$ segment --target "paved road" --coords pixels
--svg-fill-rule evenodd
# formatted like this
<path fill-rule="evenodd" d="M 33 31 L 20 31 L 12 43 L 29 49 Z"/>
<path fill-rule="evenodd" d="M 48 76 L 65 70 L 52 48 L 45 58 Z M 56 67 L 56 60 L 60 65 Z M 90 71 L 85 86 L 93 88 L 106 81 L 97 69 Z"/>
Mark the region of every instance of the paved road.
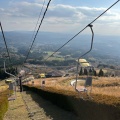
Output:
<path fill-rule="evenodd" d="M 29 91 L 25 92 L 23 92 L 22 95 L 28 111 L 29 117 L 33 120 L 79 120 L 73 113 L 66 111 L 54 105 L 48 101 L 41 98 L 41 97 L 34 93 Z"/>

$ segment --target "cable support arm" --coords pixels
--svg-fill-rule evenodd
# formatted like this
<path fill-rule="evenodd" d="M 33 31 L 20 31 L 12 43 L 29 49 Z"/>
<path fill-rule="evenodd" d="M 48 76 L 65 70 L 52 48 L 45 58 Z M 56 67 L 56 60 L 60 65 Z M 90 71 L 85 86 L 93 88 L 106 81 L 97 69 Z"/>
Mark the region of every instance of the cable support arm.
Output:
<path fill-rule="evenodd" d="M 9 51 L 7 45 L 4 33 L 1 22 L 0 21 L 0 25 L 2 33 L 2 34 L 6 48 L 9 59 L 10 63 L 11 61 Z"/>
<path fill-rule="evenodd" d="M 76 78 L 75 86 L 75 90 L 77 90 L 77 87 L 76 89 L 77 85 L 78 75 L 79 63 L 80 58 L 81 58 L 87 54 L 91 51 L 93 46 L 94 35 L 93 28 L 92 30 L 93 25 L 89 24 L 88 27 L 90 27 L 90 29 L 92 33 L 91 45 L 89 50 L 79 57 L 77 61 L 77 65 Z"/>
<path fill-rule="evenodd" d="M 4 69 L 5 73 L 15 78 L 18 78 L 16 76 L 6 71 L 6 65 L 4 60 Z"/>
<path fill-rule="evenodd" d="M 6 65 L 4 60 L 4 69 L 5 73 L 13 77 L 14 77 L 15 82 L 14 80 L 15 84 L 15 100 L 17 96 L 16 95 L 16 80 L 18 78 L 14 75 L 6 71 Z"/>

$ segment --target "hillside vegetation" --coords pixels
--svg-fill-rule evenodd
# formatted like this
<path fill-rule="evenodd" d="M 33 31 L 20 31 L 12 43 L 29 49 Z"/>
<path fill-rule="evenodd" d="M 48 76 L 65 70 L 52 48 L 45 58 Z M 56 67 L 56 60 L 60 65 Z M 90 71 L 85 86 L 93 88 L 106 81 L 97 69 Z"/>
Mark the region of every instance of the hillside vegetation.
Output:
<path fill-rule="evenodd" d="M 29 90 L 34 92 L 36 93 L 45 99 L 49 100 L 50 101 L 54 104 L 68 111 L 70 111 L 74 113 L 78 116 L 80 120 L 119 120 L 120 116 L 120 82 L 120 78 L 114 78 L 108 77 L 110 78 L 100 77 L 94 77 L 93 80 L 93 84 L 92 91 L 91 95 L 92 99 L 87 96 L 86 95 L 85 93 L 81 93 L 81 96 L 84 98 L 80 98 L 79 94 L 74 90 L 74 87 L 70 86 L 70 82 L 76 78 L 74 77 L 63 77 L 59 78 L 44 78 L 46 82 L 45 85 L 46 86 L 41 87 L 41 83 L 42 79 L 38 79 L 34 80 L 34 85 L 32 80 L 31 82 L 25 84 L 24 86 L 25 90 Z M 78 87 L 84 84 L 84 80 L 83 80 L 78 83 Z M 79 79 L 85 79 L 84 77 L 80 77 Z"/>
<path fill-rule="evenodd" d="M 104 77 L 93 77 L 93 82 L 91 96 L 93 97 L 93 101 L 107 104 L 111 104 L 115 105 L 115 106 L 119 104 L 119 108 L 120 106 L 120 78 Z M 72 77 L 68 78 L 70 77 L 67 78 L 63 77 L 61 78 L 46 78 L 45 80 L 46 82 L 44 90 L 45 88 L 45 90 L 59 93 L 67 95 L 79 97 L 77 92 L 75 91 L 74 87 L 70 86 L 70 82 L 76 78 Z M 37 79 L 35 80 L 34 81 L 34 86 L 40 88 L 41 84 L 41 80 L 43 79 Z M 84 80 L 78 83 L 78 87 L 79 86 L 84 84 Z M 32 82 L 27 83 L 30 85 L 32 85 Z M 82 79 L 85 77 L 81 77 L 78 79 Z M 83 95 L 84 97 L 84 94 Z"/>

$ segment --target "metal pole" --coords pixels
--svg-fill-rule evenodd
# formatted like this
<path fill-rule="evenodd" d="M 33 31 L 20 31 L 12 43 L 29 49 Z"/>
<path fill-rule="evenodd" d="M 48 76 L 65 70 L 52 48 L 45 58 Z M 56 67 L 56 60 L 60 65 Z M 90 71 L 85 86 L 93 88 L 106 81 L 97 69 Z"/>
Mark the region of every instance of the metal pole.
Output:
<path fill-rule="evenodd" d="M 24 91 L 23 90 L 22 83 L 22 77 L 20 75 L 19 79 L 20 85 L 20 92 Z"/>
<path fill-rule="evenodd" d="M 5 37 L 2 26 L 1 22 L 0 21 L 0 26 L 2 33 L 4 41 L 8 55 L 10 63 L 11 61 L 10 56 L 7 45 Z"/>

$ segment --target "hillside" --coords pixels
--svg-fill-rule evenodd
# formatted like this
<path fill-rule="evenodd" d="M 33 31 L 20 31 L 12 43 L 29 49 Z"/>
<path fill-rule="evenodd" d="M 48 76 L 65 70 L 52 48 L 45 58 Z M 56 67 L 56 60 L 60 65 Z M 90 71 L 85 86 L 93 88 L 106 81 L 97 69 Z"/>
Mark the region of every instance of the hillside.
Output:
<path fill-rule="evenodd" d="M 94 43 L 93 52 L 98 52 L 96 53 L 101 54 L 101 50 L 102 51 L 105 51 L 102 54 L 105 55 L 109 55 L 116 56 L 120 55 L 119 48 L 120 41 L 119 40 L 119 36 L 105 36 L 95 35 L 94 39 Z M 45 45 L 49 43 L 50 46 L 50 44 L 55 45 L 61 45 L 69 40 L 73 35 L 73 34 L 58 33 L 46 32 L 40 32 L 37 37 L 36 40 L 35 44 L 40 45 L 44 44 Z M 16 32 L 12 31 L 14 32 L 5 32 L 6 39 L 8 43 L 8 45 L 19 46 L 17 45 L 21 46 L 22 45 L 28 47 L 29 44 L 31 44 L 32 38 L 31 40 L 33 32 Z M 68 44 L 67 46 L 74 47 L 78 47 L 84 49 L 85 49 L 85 46 L 88 47 L 90 46 L 91 36 L 92 35 L 82 35 L 84 34 L 80 35 Z M 1 33 L 0 34 L 0 43 L 3 43 Z"/>

